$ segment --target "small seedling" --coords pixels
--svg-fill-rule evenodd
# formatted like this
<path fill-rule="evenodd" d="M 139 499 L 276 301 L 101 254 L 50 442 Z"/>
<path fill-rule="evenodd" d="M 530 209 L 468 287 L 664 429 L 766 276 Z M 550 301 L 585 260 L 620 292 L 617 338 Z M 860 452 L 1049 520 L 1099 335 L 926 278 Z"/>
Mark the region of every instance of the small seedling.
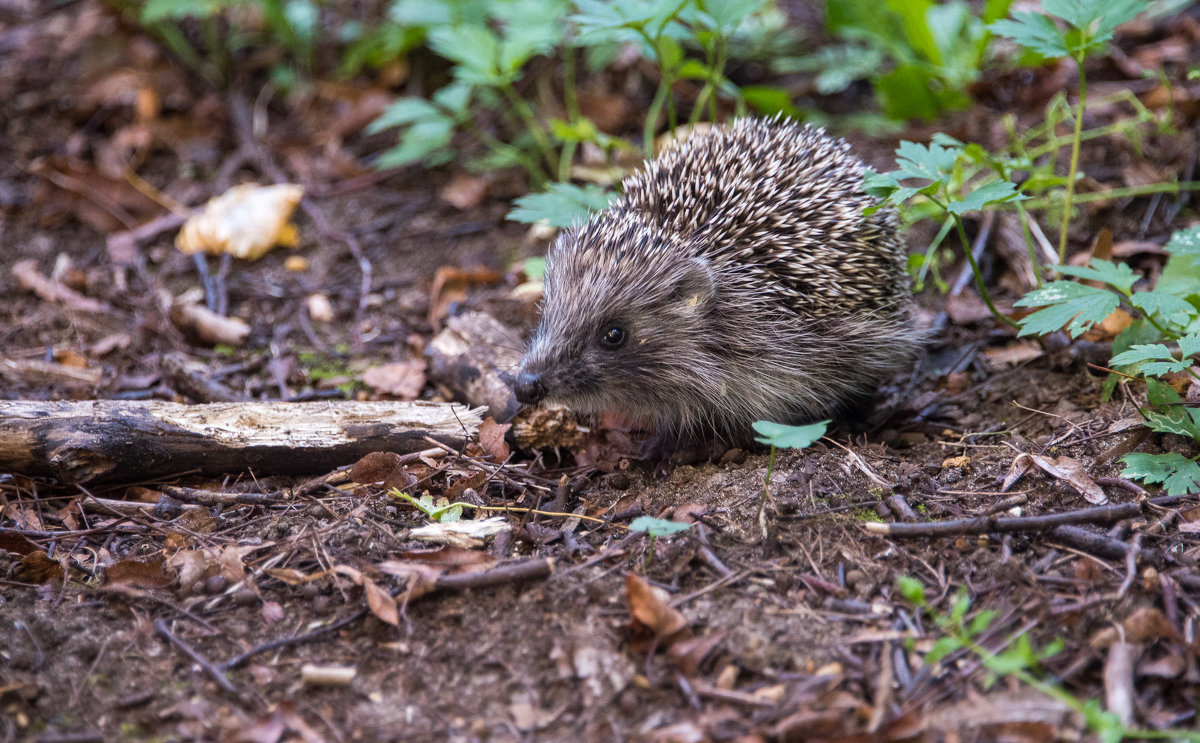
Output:
<path fill-rule="evenodd" d="M 797 426 L 765 421 L 758 421 L 753 424 L 753 428 L 760 436 L 754 437 L 756 441 L 770 446 L 768 467 L 758 505 L 757 516 L 765 538 L 767 532 L 764 514 L 765 504 L 769 494 L 770 480 L 773 470 L 776 448 L 805 449 L 825 434 L 831 419 L 810 424 Z"/>
<path fill-rule="evenodd" d="M 436 503 L 431 495 L 426 494 L 417 499 L 406 493 L 393 488 L 388 495 L 393 498 L 406 501 L 422 512 L 432 521 L 440 523 L 456 522 L 461 520 L 463 508 L 463 504 L 452 504 L 446 499 L 442 499 Z"/>
<path fill-rule="evenodd" d="M 1081 716 L 1087 726 L 1102 743 L 1117 743 L 1128 738 L 1200 741 L 1200 732 L 1144 730 L 1125 727 L 1117 713 L 1104 710 L 1098 699 L 1080 700 L 1060 685 L 1040 678 L 1040 663 L 1061 652 L 1065 644 L 1060 638 L 1040 648 L 1034 646 L 1027 632 L 1022 632 L 996 652 L 982 646 L 979 640 L 990 628 L 997 615 L 995 610 L 980 611 L 968 623 L 967 618 L 972 603 L 965 589 L 958 593 L 949 614 L 942 614 L 928 602 L 924 586 L 919 580 L 902 575 L 897 581 L 897 590 L 914 608 L 928 616 L 943 633 L 924 658 L 929 666 L 938 663 L 954 652 L 965 650 L 978 657 L 989 675 L 984 684 L 989 687 L 999 678 L 1011 677 L 1053 699 Z"/>
<path fill-rule="evenodd" d="M 691 528 L 693 524 L 662 519 L 646 516 L 640 516 L 632 521 L 629 527 L 630 531 L 646 533 L 648 538 L 648 548 L 645 566 L 650 565 L 653 560 L 656 537 L 668 536 L 685 531 Z"/>

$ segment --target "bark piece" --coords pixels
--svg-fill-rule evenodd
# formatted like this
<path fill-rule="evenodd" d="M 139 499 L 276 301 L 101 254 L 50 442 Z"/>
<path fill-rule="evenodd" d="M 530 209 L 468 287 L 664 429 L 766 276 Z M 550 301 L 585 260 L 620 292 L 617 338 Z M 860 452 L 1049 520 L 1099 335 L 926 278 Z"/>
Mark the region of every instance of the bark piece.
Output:
<path fill-rule="evenodd" d="M 414 452 L 428 448 L 427 436 L 457 449 L 477 433 L 483 411 L 456 404 L 427 402 L 376 402 L 226 403 L 202 405 L 104 400 L 68 402 L 0 401 L 0 472 L 15 472 L 73 482 L 100 480 L 137 480 L 190 471 L 206 475 L 253 470 L 256 475 L 313 473 L 349 464 L 372 451 Z"/>
<path fill-rule="evenodd" d="M 487 407 L 497 422 L 504 423 L 512 419 L 520 407 L 512 390 L 513 375 L 520 362 L 522 342 L 517 334 L 491 316 L 480 312 L 468 312 L 447 319 L 446 326 L 428 345 L 425 352 L 430 361 L 429 379 L 450 388 L 456 397 L 474 405 Z"/>

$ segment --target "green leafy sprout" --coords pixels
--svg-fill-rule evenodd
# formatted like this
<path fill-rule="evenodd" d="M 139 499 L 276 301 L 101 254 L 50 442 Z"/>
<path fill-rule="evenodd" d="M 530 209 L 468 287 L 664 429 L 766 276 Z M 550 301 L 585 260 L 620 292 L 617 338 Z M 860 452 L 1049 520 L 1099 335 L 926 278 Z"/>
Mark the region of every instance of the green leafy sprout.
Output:
<path fill-rule="evenodd" d="M 805 425 L 790 425 L 769 421 L 758 421 L 752 424 L 753 429 L 760 435 L 755 437 L 756 442 L 770 446 L 767 472 L 764 478 L 763 489 L 759 499 L 758 518 L 765 535 L 765 505 L 769 492 L 769 488 L 777 448 L 803 449 L 810 446 L 825 434 L 831 421 L 829 419 Z"/>
<path fill-rule="evenodd" d="M 902 575 L 897 581 L 897 589 L 901 596 L 919 612 L 929 617 L 943 634 L 936 640 L 924 659 L 927 665 L 938 664 L 954 653 L 964 650 L 976 656 L 989 674 L 984 684 L 990 687 L 999 678 L 1010 677 L 1034 689 L 1080 715 L 1088 728 L 1104 743 L 1116 743 L 1129 738 L 1200 741 L 1200 732 L 1153 730 L 1125 727 L 1117 713 L 1105 710 L 1098 699 L 1082 701 L 1058 684 L 1042 679 L 1040 666 L 1046 660 L 1059 654 L 1066 645 L 1061 638 L 1039 648 L 1034 646 L 1027 631 L 1020 633 L 996 652 L 981 645 L 981 639 L 991 627 L 998 614 L 995 610 L 979 611 L 967 621 L 971 608 L 970 598 L 965 588 L 959 591 L 948 614 L 943 614 L 929 603 L 924 586 L 918 579 Z M 909 651 L 914 647 L 910 639 Z"/>
<path fill-rule="evenodd" d="M 749 28 L 765 34 L 762 19 L 769 15 L 768 0 L 493 0 L 482 3 L 453 4 L 442 12 L 421 11 L 409 0 L 402 0 L 392 17 L 422 26 L 431 50 L 451 63 L 451 82 L 428 97 L 401 97 L 369 127 L 372 132 L 396 130 L 398 142 L 379 156 L 377 167 L 393 167 L 417 162 L 433 167 L 458 158 L 474 169 L 491 170 L 516 166 L 526 170 L 534 187 L 550 190 L 521 199 L 509 217 L 521 222 L 549 221 L 556 226 L 569 226 L 608 204 L 613 194 L 598 186 L 581 187 L 569 183 L 576 152 L 585 145 L 597 147 L 610 161 L 618 150 L 632 149 L 625 140 L 604 133 L 581 112 L 576 85 L 580 58 L 592 71 L 605 66 L 626 43 L 657 67 L 660 78 L 642 130 L 644 156 L 653 157 L 654 136 L 664 121 L 669 128 L 716 118 L 718 97 L 733 101 L 739 115 L 748 109 L 742 91 L 724 75 L 732 44 Z M 680 118 L 673 86 L 684 80 L 700 85 L 686 120 Z M 541 97 L 560 86 L 563 104 L 558 115 L 548 116 L 529 91 L 537 91 Z M 757 92 L 757 100 L 777 107 L 791 104 L 765 89 Z M 561 65 L 534 65 L 537 59 L 557 58 Z"/>
<path fill-rule="evenodd" d="M 679 522 L 647 516 L 639 516 L 630 523 L 629 530 L 635 532 L 645 532 L 648 538 L 648 547 L 645 565 L 650 565 L 653 561 L 656 539 L 689 530 L 693 525 L 689 523 Z"/>
<path fill-rule="evenodd" d="M 966 1 L 936 2 L 928 0 L 844 0 L 826 4 L 826 28 L 842 40 L 801 58 L 783 57 L 772 66 L 778 73 L 815 72 L 818 92 L 828 95 L 843 92 L 856 80 L 869 79 L 883 114 L 891 120 L 930 119 L 946 111 L 966 108 L 970 102 L 968 87 L 977 80 L 988 56 L 992 38 L 988 25 L 1006 14 L 1013 0 L 988 0 L 978 16 Z"/>
<path fill-rule="evenodd" d="M 456 522 L 461 520 L 464 504 L 456 503 L 451 504 L 443 498 L 441 502 L 435 502 L 433 497 L 428 494 L 423 495 L 418 499 L 397 489 L 393 489 L 388 493 L 392 498 L 405 501 L 416 508 L 432 521 L 440 523 Z"/>

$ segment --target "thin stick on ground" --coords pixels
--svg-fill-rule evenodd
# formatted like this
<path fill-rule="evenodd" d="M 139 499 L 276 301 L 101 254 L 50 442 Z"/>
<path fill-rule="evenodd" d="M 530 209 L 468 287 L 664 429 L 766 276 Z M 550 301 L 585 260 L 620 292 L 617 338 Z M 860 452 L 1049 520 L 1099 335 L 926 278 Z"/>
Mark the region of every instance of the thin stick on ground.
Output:
<path fill-rule="evenodd" d="M 1140 515 L 1144 504 L 1163 507 L 1178 505 L 1189 499 L 1200 499 L 1200 494 L 1185 494 L 1172 496 L 1164 496 L 1134 503 L 1102 506 L 1040 516 L 999 518 L 990 516 L 925 523 L 880 523 L 870 522 L 863 525 L 868 531 L 897 538 L 1014 532 L 1034 532 L 1050 530 L 1060 525 L 1090 523 L 1096 524 L 1111 523 Z"/>

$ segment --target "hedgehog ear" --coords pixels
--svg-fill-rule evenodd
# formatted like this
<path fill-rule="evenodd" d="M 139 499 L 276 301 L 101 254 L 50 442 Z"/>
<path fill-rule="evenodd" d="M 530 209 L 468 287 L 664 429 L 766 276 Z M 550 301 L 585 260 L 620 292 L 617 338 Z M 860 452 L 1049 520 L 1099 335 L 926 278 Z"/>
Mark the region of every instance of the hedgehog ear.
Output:
<path fill-rule="evenodd" d="M 673 285 L 672 298 L 687 307 L 698 308 L 706 307 L 712 300 L 714 293 L 714 283 L 711 268 L 707 261 L 699 257 L 693 257 L 685 262 Z"/>

